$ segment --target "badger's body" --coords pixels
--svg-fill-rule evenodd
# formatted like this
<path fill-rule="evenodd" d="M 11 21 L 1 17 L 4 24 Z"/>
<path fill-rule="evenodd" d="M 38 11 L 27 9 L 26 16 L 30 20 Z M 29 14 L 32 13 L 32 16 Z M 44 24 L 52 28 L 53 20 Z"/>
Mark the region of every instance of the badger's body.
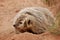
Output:
<path fill-rule="evenodd" d="M 20 11 L 19 12 L 15 17 L 13 21 L 13 26 L 15 27 L 16 31 L 21 32 L 27 32 L 25 31 L 30 32 L 38 34 L 42 33 L 48 30 L 48 28 L 52 26 L 55 22 L 55 19 L 53 15 L 48 9 L 40 7 L 30 7 L 23 9 Z"/>

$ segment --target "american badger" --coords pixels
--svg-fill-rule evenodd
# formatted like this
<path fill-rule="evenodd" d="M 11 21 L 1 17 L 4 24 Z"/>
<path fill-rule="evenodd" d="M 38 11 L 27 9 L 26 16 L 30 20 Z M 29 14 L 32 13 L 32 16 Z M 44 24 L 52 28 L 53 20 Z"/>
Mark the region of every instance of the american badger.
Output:
<path fill-rule="evenodd" d="M 25 8 L 18 12 L 16 16 L 15 16 L 13 21 L 13 25 L 17 33 L 30 32 L 36 34 L 40 34 L 46 32 L 50 26 L 51 27 L 55 22 L 55 19 L 53 15 L 48 9 L 41 7 L 27 7 L 29 8 Z"/>

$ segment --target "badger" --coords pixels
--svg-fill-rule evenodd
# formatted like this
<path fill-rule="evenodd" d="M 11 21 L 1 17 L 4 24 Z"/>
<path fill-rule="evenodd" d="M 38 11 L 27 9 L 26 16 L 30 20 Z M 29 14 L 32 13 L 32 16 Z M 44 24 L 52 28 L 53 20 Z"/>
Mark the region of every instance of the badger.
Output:
<path fill-rule="evenodd" d="M 15 29 L 16 33 L 20 33 L 29 32 L 35 34 L 40 34 L 45 32 L 49 30 L 47 29 L 52 26 L 55 22 L 55 18 L 53 14 L 52 15 L 52 11 L 51 13 L 47 8 L 41 7 L 29 7 L 22 9 L 18 12 L 14 18 L 13 22 L 13 26 Z"/>

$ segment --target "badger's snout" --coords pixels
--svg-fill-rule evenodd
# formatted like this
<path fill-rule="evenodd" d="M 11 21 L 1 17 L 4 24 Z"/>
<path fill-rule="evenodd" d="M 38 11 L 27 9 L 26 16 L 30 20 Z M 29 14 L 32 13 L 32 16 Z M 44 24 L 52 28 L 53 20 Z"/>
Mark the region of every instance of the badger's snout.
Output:
<path fill-rule="evenodd" d="M 13 27 L 18 27 L 15 25 L 13 25 Z"/>

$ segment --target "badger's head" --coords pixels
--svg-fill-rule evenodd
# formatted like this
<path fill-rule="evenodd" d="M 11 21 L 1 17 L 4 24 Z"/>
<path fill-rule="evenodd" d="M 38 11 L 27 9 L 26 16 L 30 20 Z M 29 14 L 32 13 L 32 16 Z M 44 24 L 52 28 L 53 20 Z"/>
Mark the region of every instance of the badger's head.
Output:
<path fill-rule="evenodd" d="M 33 33 L 32 28 L 32 27 L 34 24 L 34 22 L 32 22 L 36 19 L 34 17 L 28 14 L 27 13 L 29 12 L 26 12 L 26 14 L 19 15 L 15 16 L 13 24 L 13 26 L 15 29 L 17 33 L 22 33 L 27 31 L 28 32 L 29 32 Z"/>

